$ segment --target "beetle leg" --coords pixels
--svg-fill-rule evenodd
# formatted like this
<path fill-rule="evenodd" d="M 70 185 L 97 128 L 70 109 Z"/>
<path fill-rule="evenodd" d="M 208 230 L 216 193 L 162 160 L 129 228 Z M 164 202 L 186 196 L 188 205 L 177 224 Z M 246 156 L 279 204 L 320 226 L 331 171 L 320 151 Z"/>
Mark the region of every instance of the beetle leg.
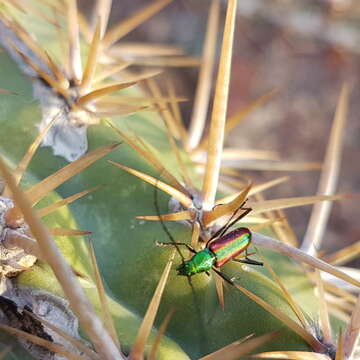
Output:
<path fill-rule="evenodd" d="M 215 272 L 225 281 L 231 285 L 235 286 L 234 285 L 234 281 L 233 283 L 232 279 L 229 278 L 223 274 L 213 266 L 212 269 Z"/>
<path fill-rule="evenodd" d="M 245 254 L 245 258 L 249 258 L 248 257 L 256 254 L 256 252 L 247 253 L 247 249 L 246 248 Z"/>
<path fill-rule="evenodd" d="M 250 253 L 249 255 L 246 248 L 245 253 L 245 259 L 238 259 L 234 258 L 231 260 L 238 262 L 246 264 L 261 266 L 263 266 L 263 263 L 249 258 L 249 257 L 247 256 L 252 255 L 256 253 Z"/>
<path fill-rule="evenodd" d="M 189 245 L 185 243 L 175 242 L 160 242 L 156 241 L 156 245 L 159 246 L 175 246 L 180 245 L 178 246 L 183 246 L 187 247 L 187 249 L 191 252 L 196 254 L 197 252 Z"/>
<path fill-rule="evenodd" d="M 245 251 L 245 260 L 246 260 L 248 264 L 254 265 L 263 266 L 263 263 L 249 258 L 248 256 L 253 254 L 254 253 L 248 254 L 247 248 Z"/>
<path fill-rule="evenodd" d="M 253 265 L 263 266 L 263 263 L 249 258 L 244 258 L 246 259 L 241 260 L 243 259 L 231 259 L 234 261 L 246 264 Z"/>

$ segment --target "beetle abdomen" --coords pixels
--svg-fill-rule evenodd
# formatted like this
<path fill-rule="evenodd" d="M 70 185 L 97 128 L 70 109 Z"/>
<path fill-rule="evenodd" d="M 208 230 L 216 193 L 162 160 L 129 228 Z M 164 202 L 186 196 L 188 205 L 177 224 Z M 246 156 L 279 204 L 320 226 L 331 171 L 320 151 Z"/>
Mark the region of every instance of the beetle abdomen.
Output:
<path fill-rule="evenodd" d="M 208 247 L 216 256 L 216 261 L 214 265 L 217 267 L 220 267 L 233 258 L 245 251 L 250 244 L 251 240 L 251 232 L 246 228 L 239 228 L 232 231 L 224 236 L 212 241 Z"/>

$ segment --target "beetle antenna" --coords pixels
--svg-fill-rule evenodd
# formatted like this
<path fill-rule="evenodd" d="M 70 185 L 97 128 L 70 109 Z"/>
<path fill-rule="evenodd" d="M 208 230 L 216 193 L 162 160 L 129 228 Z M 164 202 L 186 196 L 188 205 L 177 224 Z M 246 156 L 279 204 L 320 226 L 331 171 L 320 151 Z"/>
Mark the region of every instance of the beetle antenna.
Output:
<path fill-rule="evenodd" d="M 156 211 L 160 221 L 160 223 L 164 231 L 167 235 L 171 241 L 171 242 L 175 247 L 178 253 L 182 260 L 182 264 L 184 265 L 185 259 L 180 249 L 178 244 L 172 235 L 170 231 L 163 220 L 160 214 L 160 209 L 158 199 L 158 188 L 157 184 L 160 179 L 157 179 L 154 190 L 154 203 Z M 201 328 L 200 337 L 202 341 L 204 346 L 206 345 L 207 339 L 205 335 L 206 329 L 203 319 L 201 315 L 201 309 L 199 305 L 199 301 L 193 284 L 190 275 L 187 275 L 187 279 L 189 286 L 190 286 L 196 313 L 197 313 L 199 320 L 199 324 Z M 162 176 L 160 172 L 159 177 Z"/>
<path fill-rule="evenodd" d="M 182 263 L 184 263 L 185 259 L 179 247 L 174 238 L 170 232 L 168 228 L 165 224 L 160 214 L 160 211 L 158 199 L 158 186 L 157 186 L 159 179 L 157 179 L 156 182 L 154 190 L 154 205 L 162 227 L 164 231 L 167 235 L 171 241 L 174 245 L 178 253 L 182 260 Z M 161 176 L 161 175 L 162 174 L 158 175 Z"/>
<path fill-rule="evenodd" d="M 219 275 L 223 280 L 233 286 L 234 286 L 234 282 L 229 278 L 222 273 L 213 266 L 212 269 L 215 273 Z"/>

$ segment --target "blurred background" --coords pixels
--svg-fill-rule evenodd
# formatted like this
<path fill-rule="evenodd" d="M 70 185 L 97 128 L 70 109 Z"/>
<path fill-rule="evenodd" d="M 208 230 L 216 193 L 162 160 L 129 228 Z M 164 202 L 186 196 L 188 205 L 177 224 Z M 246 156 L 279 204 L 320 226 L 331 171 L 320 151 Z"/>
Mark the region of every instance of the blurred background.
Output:
<path fill-rule="evenodd" d="M 239 124 L 226 139 L 226 144 L 246 150 L 251 149 L 273 151 L 284 161 L 321 162 L 324 155 L 338 97 L 343 82 L 348 80 L 353 86 L 345 135 L 338 193 L 357 193 L 360 188 L 360 106 L 358 85 L 360 41 L 360 1 L 351 0 L 239 0 L 238 5 L 230 95 L 228 114 L 233 114 L 272 89 L 277 89 L 278 93 Z M 160 43 L 178 46 L 191 56 L 201 56 L 210 0 L 175 0 L 156 15 L 125 37 L 122 41 L 131 42 Z M 334 203 L 326 235 L 326 252 L 331 252 L 358 241 L 360 237 L 359 208 L 359 197 Z M 244 171 L 256 182 L 261 182 L 288 174 L 291 180 L 264 193 L 268 199 L 316 194 L 319 171 Z M 165 76 L 171 76 L 176 86 L 177 95 L 185 96 L 190 101 L 180 104 L 184 121 L 188 123 L 191 115 L 198 74 L 198 67 L 168 67 Z M 110 20 L 110 26 L 122 20 L 149 4 L 149 0 L 138 0 L 126 1 L 114 0 Z M 300 240 L 304 235 L 311 211 L 310 206 L 286 210 L 291 224 Z M 79 2 L 85 12 L 91 6 L 89 1 L 83 0 Z M 221 29 L 223 25 L 226 5 L 224 0 L 222 7 Z M 360 266 L 360 260 L 355 260 L 349 265 Z M 222 35 L 218 33 L 218 52 Z"/>

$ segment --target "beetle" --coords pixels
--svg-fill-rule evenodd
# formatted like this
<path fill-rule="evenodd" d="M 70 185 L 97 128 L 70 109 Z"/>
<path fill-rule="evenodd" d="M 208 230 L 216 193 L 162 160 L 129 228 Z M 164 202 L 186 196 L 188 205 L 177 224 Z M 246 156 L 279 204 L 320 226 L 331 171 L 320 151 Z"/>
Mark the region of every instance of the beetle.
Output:
<path fill-rule="evenodd" d="M 245 210 L 242 214 L 231 220 L 223 227 L 219 230 L 208 240 L 204 249 L 198 252 L 188 244 L 179 242 L 157 242 L 157 245 L 162 246 L 170 245 L 175 246 L 185 246 L 193 255 L 190 260 L 184 261 L 176 268 L 178 275 L 190 277 L 196 274 L 204 272 L 208 274 L 211 269 L 221 276 L 226 282 L 233 284 L 233 281 L 222 274 L 218 269 L 231 260 L 243 263 L 262 266 L 263 263 L 250 259 L 248 256 L 247 250 L 251 242 L 251 233 L 249 229 L 244 227 L 240 227 L 227 233 L 228 229 L 238 221 L 249 213 L 253 209 L 244 207 L 245 201 L 235 212 L 232 217 L 240 210 Z M 236 257 L 243 253 L 245 251 L 245 259 L 237 259 Z"/>

